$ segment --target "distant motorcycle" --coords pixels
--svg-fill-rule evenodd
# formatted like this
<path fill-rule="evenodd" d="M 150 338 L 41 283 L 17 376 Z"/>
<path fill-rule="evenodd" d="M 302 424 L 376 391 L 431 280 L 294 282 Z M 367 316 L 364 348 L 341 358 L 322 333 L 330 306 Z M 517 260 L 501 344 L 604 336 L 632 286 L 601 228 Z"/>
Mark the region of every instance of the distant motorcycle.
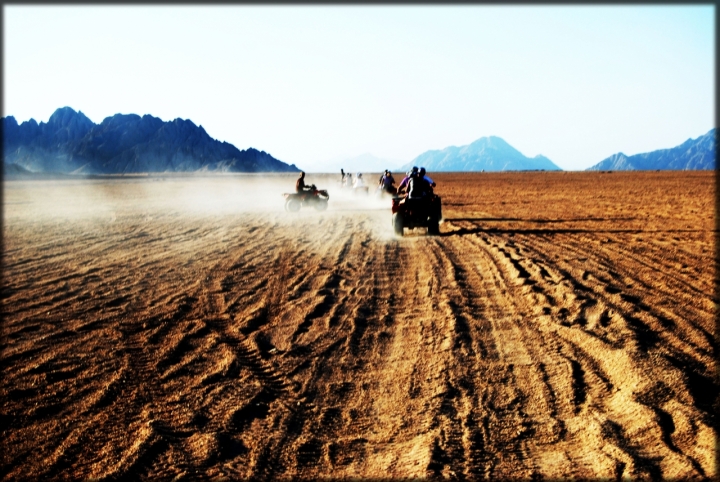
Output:
<path fill-rule="evenodd" d="M 318 190 L 314 184 L 311 185 L 309 190 L 299 193 L 283 193 L 285 200 L 285 210 L 289 212 L 295 212 L 299 211 L 301 207 L 307 207 L 312 206 L 318 211 L 323 211 L 327 209 L 329 197 L 327 190 Z"/>

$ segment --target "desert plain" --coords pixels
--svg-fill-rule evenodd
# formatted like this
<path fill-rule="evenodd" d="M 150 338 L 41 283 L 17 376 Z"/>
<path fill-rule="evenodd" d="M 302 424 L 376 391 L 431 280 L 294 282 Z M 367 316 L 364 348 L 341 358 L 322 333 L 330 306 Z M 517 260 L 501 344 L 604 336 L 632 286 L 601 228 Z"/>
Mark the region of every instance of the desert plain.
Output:
<path fill-rule="evenodd" d="M 595 479 L 709 479 L 717 476 L 717 308 L 715 172 L 575 172 L 431 173 L 444 205 L 440 236 L 426 236 L 421 230 L 393 235 L 389 201 L 349 194 L 338 187 L 338 175 L 307 174 L 306 181 L 331 192 L 328 211 L 284 212 L 282 193 L 293 189 L 296 175 L 121 176 L 90 179 L 5 180 L 3 184 L 2 344 L 0 480 L 104 479 L 171 480 L 320 478 Z"/>

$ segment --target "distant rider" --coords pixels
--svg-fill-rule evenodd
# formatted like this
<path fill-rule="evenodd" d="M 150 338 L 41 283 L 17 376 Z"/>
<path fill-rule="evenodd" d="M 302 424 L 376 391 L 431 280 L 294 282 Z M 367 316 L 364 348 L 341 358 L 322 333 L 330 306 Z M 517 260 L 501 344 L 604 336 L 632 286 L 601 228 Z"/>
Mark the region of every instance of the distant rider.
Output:
<path fill-rule="evenodd" d="M 365 184 L 361 173 L 357 173 L 354 181 L 353 182 L 353 187 L 356 188 L 365 187 Z"/>
<path fill-rule="evenodd" d="M 383 175 L 380 177 L 378 185 L 381 189 L 389 193 L 393 194 L 396 192 L 396 188 L 394 187 L 395 181 L 392 175 L 389 170 L 385 170 Z"/>
<path fill-rule="evenodd" d="M 300 194 L 304 200 L 311 189 L 309 186 L 306 186 L 304 181 L 305 173 L 304 171 L 301 171 L 300 175 L 297 181 L 296 182 L 296 193 Z"/>

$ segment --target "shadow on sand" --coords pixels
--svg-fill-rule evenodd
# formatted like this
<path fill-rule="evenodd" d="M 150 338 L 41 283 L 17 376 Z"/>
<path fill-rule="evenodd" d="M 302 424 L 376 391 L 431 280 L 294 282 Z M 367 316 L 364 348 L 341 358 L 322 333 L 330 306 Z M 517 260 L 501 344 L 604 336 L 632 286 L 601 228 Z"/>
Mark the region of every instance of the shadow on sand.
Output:
<path fill-rule="evenodd" d="M 506 228 L 494 226 L 490 227 L 478 227 L 466 228 L 462 227 L 454 231 L 439 233 L 440 237 L 461 236 L 482 233 L 502 233 L 535 234 L 546 235 L 544 234 L 593 233 L 682 233 L 697 232 L 718 231 L 718 229 L 681 229 L 649 230 L 628 228 L 624 229 L 598 229 L 576 228 L 562 228 L 558 229 L 548 228 Z M 541 224 L 548 224 L 576 222 L 594 222 L 637 221 L 641 218 L 587 218 L 565 219 L 560 220 L 542 219 L 498 218 L 445 218 L 443 222 L 521 222 Z"/>

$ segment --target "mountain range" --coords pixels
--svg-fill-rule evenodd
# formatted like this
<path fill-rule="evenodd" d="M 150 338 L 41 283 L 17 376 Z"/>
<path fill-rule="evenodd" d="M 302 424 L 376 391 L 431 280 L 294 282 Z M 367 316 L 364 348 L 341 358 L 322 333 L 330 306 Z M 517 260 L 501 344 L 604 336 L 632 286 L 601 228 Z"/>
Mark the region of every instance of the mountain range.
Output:
<path fill-rule="evenodd" d="M 431 172 L 454 171 L 509 171 L 532 170 L 562 170 L 545 156 L 538 155 L 533 158 L 526 157 L 499 137 L 491 136 L 481 138 L 468 145 L 458 147 L 451 146 L 441 150 L 430 150 L 416 157 L 409 163 L 401 167 L 402 171 L 407 171 L 413 166 L 424 167 Z"/>
<path fill-rule="evenodd" d="M 299 168 L 276 159 L 266 152 L 251 148 L 240 150 L 231 144 L 212 139 L 201 126 L 180 118 L 166 122 L 150 115 L 120 114 L 105 118 L 100 124 L 95 124 L 81 112 L 67 106 L 55 111 L 46 124 L 33 119 L 19 124 L 12 115 L 2 118 L 4 174 L 15 175 L 43 172 L 69 174 L 115 174 L 122 173 L 215 171 L 222 172 L 299 172 Z M 401 162 L 380 158 L 368 153 L 353 158 L 337 159 L 318 164 L 309 172 L 331 172 L 343 169 L 347 172 L 407 171 L 413 166 L 424 167 L 430 172 L 562 170 L 542 154 L 529 159 L 498 136 L 481 137 L 469 145 L 427 151 L 400 167 Z M 715 169 L 716 128 L 703 135 L 675 147 L 629 156 L 618 152 L 586 170 L 684 170 Z"/>
<path fill-rule="evenodd" d="M 621 152 L 607 158 L 587 169 L 591 171 L 610 170 L 698 170 L 715 169 L 716 165 L 716 128 L 713 128 L 704 135 L 694 139 L 689 139 L 680 145 L 672 148 L 657 150 L 651 152 L 627 156 Z"/>
<path fill-rule="evenodd" d="M 149 115 L 119 114 L 106 118 L 99 124 L 95 124 L 81 112 L 67 106 L 56 110 L 47 122 L 37 123 L 34 119 L 18 124 L 13 116 L 2 118 L 4 169 L 5 173 L 18 172 L 18 167 L 33 172 L 44 172 L 80 174 L 106 174 L 113 173 L 217 171 L 222 172 L 298 172 L 298 168 L 278 160 L 267 153 L 253 148 L 240 150 L 231 144 L 212 139 L 201 126 L 197 126 L 191 121 L 178 118 L 167 122 Z"/>

